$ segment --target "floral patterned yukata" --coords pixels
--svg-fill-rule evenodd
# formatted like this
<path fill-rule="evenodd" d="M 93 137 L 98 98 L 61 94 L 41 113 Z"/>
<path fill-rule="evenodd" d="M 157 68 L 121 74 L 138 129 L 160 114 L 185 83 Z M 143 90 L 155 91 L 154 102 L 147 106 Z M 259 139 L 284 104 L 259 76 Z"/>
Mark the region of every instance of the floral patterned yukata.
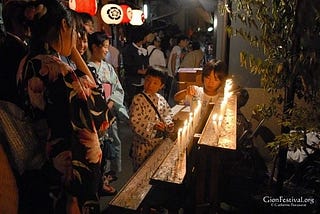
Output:
<path fill-rule="evenodd" d="M 47 153 L 49 160 L 63 151 L 71 150 L 72 154 L 72 167 L 71 171 L 65 174 L 63 182 L 71 195 L 76 196 L 83 212 L 86 205 L 93 206 L 99 206 L 99 198 L 97 193 L 99 188 L 100 174 L 101 151 L 99 141 L 92 140 L 83 145 L 81 131 L 86 130 L 92 132 L 103 132 L 108 126 L 106 107 L 104 100 L 98 96 L 101 96 L 89 82 L 87 76 L 78 70 L 75 70 L 69 65 L 61 60 L 57 53 L 52 53 L 52 55 L 38 55 L 31 58 L 24 58 L 20 66 L 17 76 L 20 90 L 23 97 L 25 110 L 30 117 L 35 121 L 43 119 L 47 121 L 48 128 L 47 145 Z"/>
<path fill-rule="evenodd" d="M 135 171 L 140 167 L 143 162 L 147 159 L 163 139 L 163 137 L 160 132 L 154 129 L 154 125 L 162 121 L 167 125 L 173 123 L 171 109 L 169 105 L 163 96 L 157 93 L 153 94 L 149 94 L 145 93 L 150 99 L 154 104 L 157 107 L 158 111 L 162 118 L 159 117 L 152 106 L 146 99 L 143 94 L 140 93 L 135 96 L 130 107 L 130 120 L 134 135 L 132 145 L 131 155 L 133 162 L 133 167 Z"/>

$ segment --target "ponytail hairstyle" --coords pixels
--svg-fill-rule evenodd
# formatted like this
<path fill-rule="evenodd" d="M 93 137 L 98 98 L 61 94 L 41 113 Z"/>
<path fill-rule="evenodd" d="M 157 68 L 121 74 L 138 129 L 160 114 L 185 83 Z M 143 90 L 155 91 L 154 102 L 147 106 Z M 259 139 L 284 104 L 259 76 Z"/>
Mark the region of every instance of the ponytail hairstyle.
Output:
<path fill-rule="evenodd" d="M 57 0 L 43 0 L 42 2 L 43 6 L 43 10 L 38 17 L 36 17 L 31 30 L 32 35 L 30 45 L 30 56 L 34 56 L 38 54 L 45 54 L 50 52 L 49 48 L 49 44 L 56 42 L 62 39 L 60 35 L 60 31 L 61 25 L 62 20 L 65 19 L 68 26 L 72 27 L 74 24 L 73 17 L 70 9 L 67 8 L 61 1 Z"/>

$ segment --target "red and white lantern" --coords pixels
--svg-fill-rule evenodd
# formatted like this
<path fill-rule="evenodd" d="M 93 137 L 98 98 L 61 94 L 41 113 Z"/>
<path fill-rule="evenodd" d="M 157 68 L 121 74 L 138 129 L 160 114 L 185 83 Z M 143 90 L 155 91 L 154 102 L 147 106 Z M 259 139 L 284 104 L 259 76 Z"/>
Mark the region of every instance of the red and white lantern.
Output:
<path fill-rule="evenodd" d="M 96 14 L 97 10 L 97 4 L 96 0 L 69 0 L 69 8 L 77 12 L 84 12 L 90 14 L 92 16 L 94 16 Z"/>
<path fill-rule="evenodd" d="M 141 10 L 133 9 L 132 12 L 132 18 L 130 22 L 131 25 L 142 25 L 145 20 L 144 17 L 143 11 Z"/>
<path fill-rule="evenodd" d="M 125 23 L 129 23 L 132 19 L 132 8 L 127 5 L 123 4 L 119 6 L 122 8 L 123 14 L 123 18 L 121 22 L 122 23 L 127 24 Z"/>

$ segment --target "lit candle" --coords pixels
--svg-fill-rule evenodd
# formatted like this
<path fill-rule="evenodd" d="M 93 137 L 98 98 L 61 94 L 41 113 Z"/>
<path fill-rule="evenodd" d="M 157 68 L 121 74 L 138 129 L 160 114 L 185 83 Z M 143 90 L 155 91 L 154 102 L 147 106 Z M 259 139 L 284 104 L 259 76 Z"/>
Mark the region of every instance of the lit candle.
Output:
<path fill-rule="evenodd" d="M 214 115 L 213 113 L 212 119 L 213 121 L 213 125 L 215 134 L 219 133 L 218 132 L 217 122 L 217 118 L 218 116 L 216 112 Z"/>
<path fill-rule="evenodd" d="M 182 133 L 183 129 L 181 128 L 178 129 L 177 138 L 177 143 L 178 145 L 177 146 L 178 150 L 177 148 L 178 152 L 178 158 L 180 155 L 180 153 L 182 149 L 181 150 L 182 144 Z"/>
<path fill-rule="evenodd" d="M 218 129 L 221 130 L 222 123 L 223 119 L 223 115 L 220 114 L 218 118 Z"/>
<path fill-rule="evenodd" d="M 197 104 L 198 108 L 198 111 L 200 115 L 200 119 L 201 118 L 201 114 L 200 111 L 201 113 L 202 104 L 200 100 L 199 99 Z"/>
<path fill-rule="evenodd" d="M 182 143 L 182 151 L 183 151 L 186 144 L 187 144 L 188 138 L 188 121 L 186 120 L 185 119 L 184 123 L 182 135 L 183 142 Z"/>
<path fill-rule="evenodd" d="M 230 91 L 232 87 L 232 80 L 231 79 L 227 79 L 225 83 L 224 93 L 224 97 L 228 96 L 228 94 Z"/>
<path fill-rule="evenodd" d="M 191 139 L 192 139 L 194 132 L 193 117 L 193 113 L 191 113 L 193 112 L 189 113 L 189 131 Z"/>
<path fill-rule="evenodd" d="M 190 133 L 189 132 L 189 124 L 188 120 L 185 120 L 186 128 L 186 139 L 187 139 L 185 144 L 187 145 L 187 144 L 189 140 Z"/>
<path fill-rule="evenodd" d="M 220 106 L 220 115 L 224 115 L 226 110 L 227 103 L 227 99 L 223 99 L 223 100 Z"/>
<path fill-rule="evenodd" d="M 194 118 L 194 125 L 197 126 L 198 112 L 197 114 L 198 108 L 199 107 L 195 107 L 194 112 L 193 110 Z"/>
<path fill-rule="evenodd" d="M 200 100 L 198 100 L 196 108 L 194 114 L 195 112 L 194 119 L 195 126 L 197 126 L 201 117 L 201 107 L 202 105 Z"/>

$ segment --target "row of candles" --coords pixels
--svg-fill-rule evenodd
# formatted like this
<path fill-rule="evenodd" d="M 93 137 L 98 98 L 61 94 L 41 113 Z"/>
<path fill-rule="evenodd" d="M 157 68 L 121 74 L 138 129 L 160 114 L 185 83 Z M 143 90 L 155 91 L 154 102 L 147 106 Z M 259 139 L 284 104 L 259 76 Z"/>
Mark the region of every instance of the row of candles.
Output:
<path fill-rule="evenodd" d="M 196 130 L 195 130 L 198 125 L 201 118 L 201 111 L 202 105 L 200 100 L 195 101 L 197 102 L 196 106 L 193 111 L 189 113 L 189 117 L 188 119 L 184 121 L 183 127 L 178 129 L 177 138 L 178 152 L 181 156 L 183 154 L 186 149 L 187 146 L 189 141 L 192 140 Z"/>

